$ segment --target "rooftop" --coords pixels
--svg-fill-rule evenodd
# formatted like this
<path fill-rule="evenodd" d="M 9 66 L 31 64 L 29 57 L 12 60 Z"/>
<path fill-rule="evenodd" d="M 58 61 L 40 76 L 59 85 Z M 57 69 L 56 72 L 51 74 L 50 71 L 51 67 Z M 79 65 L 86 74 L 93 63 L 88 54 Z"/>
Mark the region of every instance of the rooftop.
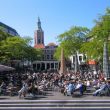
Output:
<path fill-rule="evenodd" d="M 33 47 L 39 49 L 44 49 L 46 47 L 42 44 L 38 44 Z"/>
<path fill-rule="evenodd" d="M 47 45 L 48 46 L 58 46 L 54 43 L 52 42 Z"/>

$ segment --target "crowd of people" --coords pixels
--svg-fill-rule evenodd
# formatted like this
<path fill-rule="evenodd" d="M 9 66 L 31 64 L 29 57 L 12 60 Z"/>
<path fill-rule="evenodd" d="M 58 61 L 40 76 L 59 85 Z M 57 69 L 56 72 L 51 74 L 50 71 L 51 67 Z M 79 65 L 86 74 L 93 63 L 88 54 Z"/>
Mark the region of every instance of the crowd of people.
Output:
<path fill-rule="evenodd" d="M 57 72 L 46 72 L 48 73 L 40 72 L 42 73 L 38 72 L 37 73 L 33 72 L 27 72 L 24 74 L 20 74 L 20 76 L 17 72 L 17 74 L 10 75 L 9 79 L 8 77 L 9 82 L 7 83 L 6 81 L 2 81 L 0 88 L 0 93 L 6 94 L 7 89 L 8 91 L 15 92 L 16 89 L 16 93 L 19 97 L 20 98 L 24 97 L 28 94 L 32 95 L 33 96 L 38 95 L 36 94 L 41 94 L 45 95 L 45 90 L 46 92 L 49 88 L 50 89 L 53 91 L 57 90 L 58 91 L 59 91 L 65 95 L 74 95 L 75 91 L 79 91 L 80 95 L 83 95 L 84 92 L 89 88 L 89 89 L 94 88 L 93 96 L 102 95 L 110 95 L 110 81 L 107 81 L 104 77 L 103 73 L 100 71 L 96 72 L 98 73 L 90 72 L 83 72 L 85 73 L 77 72 L 75 73 L 71 71 L 70 71 L 65 74 L 60 74 Z M 10 89 L 11 88 L 13 89 Z M 12 93 L 11 94 L 12 96 Z"/>

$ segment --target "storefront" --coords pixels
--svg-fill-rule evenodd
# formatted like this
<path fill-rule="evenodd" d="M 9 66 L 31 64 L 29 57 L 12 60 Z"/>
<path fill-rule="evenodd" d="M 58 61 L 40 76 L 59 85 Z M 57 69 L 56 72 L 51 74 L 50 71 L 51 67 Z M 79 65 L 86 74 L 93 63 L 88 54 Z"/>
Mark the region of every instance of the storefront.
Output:
<path fill-rule="evenodd" d="M 33 64 L 33 69 L 37 71 L 48 70 L 58 70 L 59 68 L 59 61 L 34 61 Z"/>

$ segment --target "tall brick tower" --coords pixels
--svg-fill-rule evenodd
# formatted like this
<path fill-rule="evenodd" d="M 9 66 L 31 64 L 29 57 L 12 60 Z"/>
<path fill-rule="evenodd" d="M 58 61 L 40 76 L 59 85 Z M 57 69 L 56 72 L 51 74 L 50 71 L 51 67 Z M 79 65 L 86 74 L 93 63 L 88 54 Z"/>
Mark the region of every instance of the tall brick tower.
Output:
<path fill-rule="evenodd" d="M 40 49 L 45 48 L 44 43 L 44 33 L 41 27 L 41 22 L 39 17 L 38 16 L 38 20 L 37 24 L 38 28 L 39 29 L 35 30 L 34 35 L 34 46 L 35 48 L 39 48 Z"/>

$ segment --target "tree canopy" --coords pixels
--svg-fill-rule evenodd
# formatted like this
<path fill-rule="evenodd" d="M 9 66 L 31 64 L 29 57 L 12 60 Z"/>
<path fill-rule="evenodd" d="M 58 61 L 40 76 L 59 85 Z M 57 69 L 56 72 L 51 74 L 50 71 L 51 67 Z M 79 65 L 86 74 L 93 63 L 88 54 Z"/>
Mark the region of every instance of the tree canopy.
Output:
<path fill-rule="evenodd" d="M 68 58 L 68 56 L 72 55 L 81 48 L 82 44 L 86 39 L 89 32 L 89 29 L 85 27 L 75 26 L 74 26 L 67 31 L 62 34 L 61 33 L 58 37 L 58 41 L 60 42 L 60 46 L 58 47 L 56 52 L 55 55 L 56 58 L 59 59 L 61 50 L 61 48 L 64 48 L 65 57 Z"/>
<path fill-rule="evenodd" d="M 0 47 L 0 61 L 2 62 L 6 62 L 12 60 L 25 60 L 23 59 L 31 61 L 38 59 L 41 59 L 42 55 L 42 52 L 39 50 L 37 50 L 31 46 L 31 41 L 33 40 L 29 37 L 25 37 L 25 38 L 18 36 L 12 36 L 6 33 L 1 30 L 0 31 L 1 33 L 0 34 L 2 37 L 1 36 Z"/>
<path fill-rule="evenodd" d="M 101 15 L 100 14 L 97 20 L 95 20 L 95 27 L 94 25 L 92 29 L 90 29 L 86 28 L 88 27 L 74 26 L 67 31 L 63 33 L 58 36 L 58 41 L 60 44 L 56 51 L 55 56 L 58 60 L 60 57 L 61 48 L 64 48 L 65 56 L 66 57 L 70 56 L 71 55 L 75 54 L 76 50 L 77 51 L 81 52 L 87 55 L 88 59 L 94 59 L 98 61 L 102 60 L 103 54 L 103 44 L 105 40 L 108 40 L 108 47 L 109 49 L 108 50 L 110 54 L 110 46 L 109 42 L 110 38 L 110 8 L 107 8 L 105 14 Z"/>
<path fill-rule="evenodd" d="M 91 30 L 88 36 L 89 36 L 89 41 L 84 43 L 83 44 L 81 48 L 81 51 L 86 53 L 89 59 L 94 59 L 100 61 L 98 60 L 102 60 L 103 54 L 103 42 L 106 40 L 110 39 L 110 8 L 108 8 L 107 7 L 106 12 L 104 15 L 100 15 L 98 19 L 96 20 L 95 21 L 95 25 Z M 110 44 L 108 43 L 109 44 L 108 46 L 110 49 Z M 110 50 L 109 48 L 108 50 Z"/>

